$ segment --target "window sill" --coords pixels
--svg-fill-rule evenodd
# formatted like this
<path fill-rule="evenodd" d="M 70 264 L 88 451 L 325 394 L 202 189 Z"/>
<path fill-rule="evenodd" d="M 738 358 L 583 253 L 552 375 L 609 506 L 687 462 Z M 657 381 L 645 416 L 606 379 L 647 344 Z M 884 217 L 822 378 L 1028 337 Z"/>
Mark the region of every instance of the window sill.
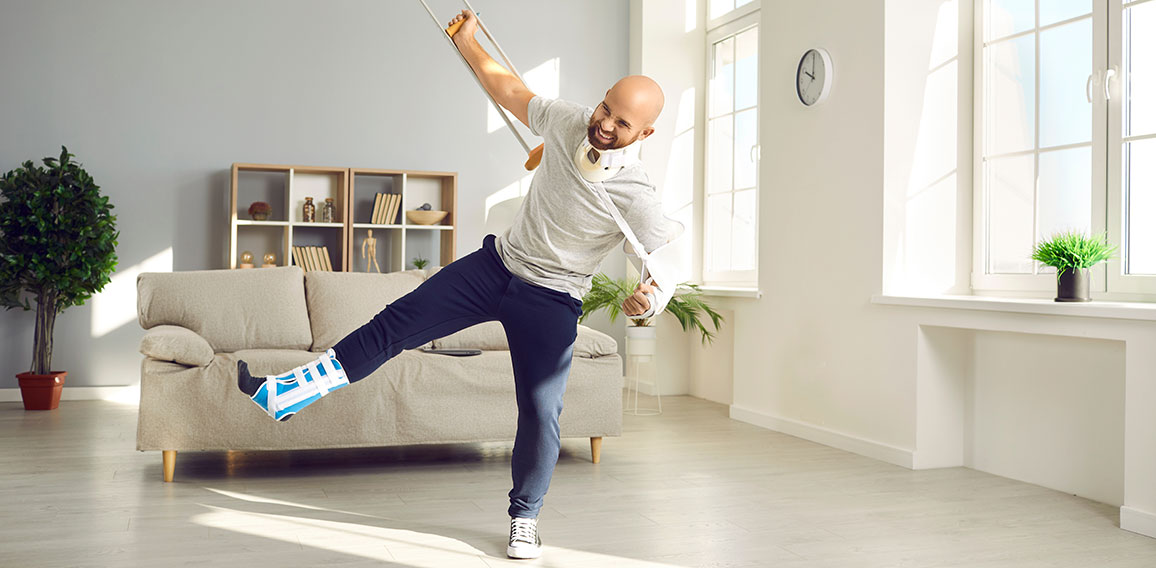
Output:
<path fill-rule="evenodd" d="M 699 288 L 705 296 L 726 297 L 736 297 L 757 299 L 762 297 L 762 292 L 756 288 L 744 287 L 732 287 L 712 285 L 700 285 Z"/>
<path fill-rule="evenodd" d="M 870 302 L 874 304 L 1003 312 L 1135 320 L 1156 321 L 1156 303 L 1095 301 L 1087 302 L 1056 302 L 1050 299 L 1010 298 L 983 296 L 949 295 L 909 296 L 873 295 Z"/>

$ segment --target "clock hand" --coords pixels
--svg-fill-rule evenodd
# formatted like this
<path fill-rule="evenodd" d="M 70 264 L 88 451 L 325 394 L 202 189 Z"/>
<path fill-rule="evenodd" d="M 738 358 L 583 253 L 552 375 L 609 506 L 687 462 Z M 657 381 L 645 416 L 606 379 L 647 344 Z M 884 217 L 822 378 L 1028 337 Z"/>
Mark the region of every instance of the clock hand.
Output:
<path fill-rule="evenodd" d="M 813 81 L 815 77 L 810 73 L 806 73 L 808 72 L 804 71 L 804 74 L 811 78 Z"/>

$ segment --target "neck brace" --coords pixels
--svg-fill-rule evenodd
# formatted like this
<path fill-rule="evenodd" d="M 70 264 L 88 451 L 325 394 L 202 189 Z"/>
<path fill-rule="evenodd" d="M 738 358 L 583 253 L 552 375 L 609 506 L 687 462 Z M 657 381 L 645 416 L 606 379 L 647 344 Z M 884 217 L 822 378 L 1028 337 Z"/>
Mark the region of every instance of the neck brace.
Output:
<path fill-rule="evenodd" d="M 573 160 L 582 177 L 587 181 L 594 183 L 605 181 L 615 176 L 623 169 L 639 160 L 640 146 L 638 141 L 621 148 L 606 150 L 601 150 L 593 147 L 588 138 L 584 136 L 581 142 L 573 155 Z"/>

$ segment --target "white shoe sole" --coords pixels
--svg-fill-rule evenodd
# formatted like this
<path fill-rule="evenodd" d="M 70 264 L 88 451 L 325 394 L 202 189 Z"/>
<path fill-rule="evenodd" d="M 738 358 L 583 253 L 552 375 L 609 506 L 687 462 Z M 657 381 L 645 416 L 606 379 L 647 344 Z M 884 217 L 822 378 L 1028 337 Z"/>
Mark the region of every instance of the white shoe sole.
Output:
<path fill-rule="evenodd" d="M 519 547 L 507 546 L 507 557 L 515 559 L 532 559 L 540 557 L 542 550 L 540 546 L 532 548 L 528 547 Z"/>

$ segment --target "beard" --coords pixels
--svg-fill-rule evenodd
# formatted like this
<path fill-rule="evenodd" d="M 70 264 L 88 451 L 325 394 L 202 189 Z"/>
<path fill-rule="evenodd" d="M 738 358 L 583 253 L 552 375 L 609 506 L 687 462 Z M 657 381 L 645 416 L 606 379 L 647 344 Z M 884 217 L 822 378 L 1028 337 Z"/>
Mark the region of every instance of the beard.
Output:
<path fill-rule="evenodd" d="M 598 136 L 599 130 L 597 123 L 591 123 L 588 127 L 588 140 L 593 147 L 600 150 L 610 150 L 620 148 L 629 144 L 619 144 L 619 138 L 615 135 L 611 135 L 609 144 L 603 142 L 601 138 Z"/>

